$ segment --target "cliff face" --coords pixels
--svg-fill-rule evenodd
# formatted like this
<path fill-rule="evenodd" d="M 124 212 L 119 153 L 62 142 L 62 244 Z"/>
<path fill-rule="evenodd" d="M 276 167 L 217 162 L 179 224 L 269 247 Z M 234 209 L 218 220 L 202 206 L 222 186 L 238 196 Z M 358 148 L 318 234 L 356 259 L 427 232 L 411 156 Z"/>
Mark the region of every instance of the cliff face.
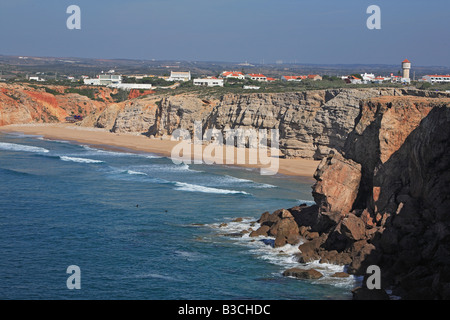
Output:
<path fill-rule="evenodd" d="M 450 218 L 449 214 L 450 200 L 450 100 L 439 102 L 412 103 L 417 107 L 424 106 L 423 111 L 427 114 L 399 148 L 388 157 L 390 151 L 385 149 L 380 154 L 381 165 L 377 166 L 373 174 L 372 191 L 361 196 L 366 199 L 366 207 L 372 218 L 385 217 L 385 223 L 380 225 L 383 229 L 380 237 L 374 239 L 380 266 L 385 273 L 386 281 L 395 285 L 399 293 L 407 298 L 435 298 L 450 299 Z M 409 130 L 407 125 L 405 130 Z"/>
<path fill-rule="evenodd" d="M 298 93 L 233 95 L 224 96 L 218 107 L 214 109 L 212 115 L 208 118 L 207 127 L 226 128 L 254 128 L 269 129 L 274 128 L 279 129 L 280 137 L 280 148 L 287 157 L 295 157 L 320 159 L 332 149 L 340 150 L 348 134 L 352 130 L 355 119 L 359 112 L 359 101 L 364 98 L 381 95 L 392 94 L 393 90 L 346 90 L 321 90 Z"/>
<path fill-rule="evenodd" d="M 131 103 L 124 104 L 119 107 L 112 105 L 103 112 L 94 123 L 97 126 L 110 128 L 116 132 L 138 132 L 157 136 L 170 135 L 175 130 L 181 128 L 193 131 L 194 121 L 201 121 L 204 129 L 216 128 L 222 130 L 231 128 L 254 129 L 279 129 L 280 137 L 280 149 L 288 157 L 297 157 L 320 160 L 332 150 L 342 151 L 348 134 L 353 130 L 356 117 L 359 115 L 359 103 L 361 99 L 389 95 L 401 96 L 406 94 L 419 96 L 438 94 L 417 90 L 385 89 L 356 89 L 320 90 L 297 93 L 269 93 L 261 94 L 257 93 L 237 95 L 231 94 L 224 95 L 220 100 L 206 100 L 195 96 L 184 95 L 161 98 L 153 96 L 136 99 Z M 158 105 L 154 110 L 148 110 L 148 105 Z M 105 125 L 106 120 L 110 125 Z M 112 120 L 115 124 L 111 125 Z"/>
<path fill-rule="evenodd" d="M 63 94 L 65 87 L 55 86 L 50 88 L 54 93 L 47 93 L 44 88 L 34 87 L 23 85 L 14 85 L 0 84 L 0 126 L 10 124 L 40 122 L 64 122 L 66 117 L 72 114 L 80 114 L 84 116 L 102 110 L 106 107 L 107 103 L 89 99 L 88 97 L 73 93 Z M 105 95 L 105 89 L 101 89 L 98 94 Z"/>
<path fill-rule="evenodd" d="M 271 93 L 227 94 L 219 99 L 207 100 L 194 95 L 163 96 L 151 94 L 142 97 L 140 91 L 130 92 L 130 99 L 120 103 L 114 103 L 111 98 L 112 91 L 107 88 L 97 88 L 97 97 L 104 101 L 93 100 L 78 94 L 64 94 L 64 87 L 52 86 L 53 94 L 43 89 L 24 85 L 12 85 L 2 84 L 0 94 L 0 125 L 16 123 L 45 122 L 63 122 L 65 117 L 73 113 L 83 115 L 86 119 L 78 125 L 105 128 L 115 132 L 126 132 L 159 136 L 170 135 L 178 128 L 193 130 L 194 121 L 201 121 L 204 130 L 214 128 L 221 130 L 232 128 L 253 129 L 279 129 L 280 150 L 287 157 L 296 157 L 319 160 L 328 154 L 330 150 L 343 151 L 346 139 L 353 129 L 359 113 L 359 102 L 363 99 L 382 96 L 426 96 L 435 97 L 442 94 L 418 90 L 381 88 L 377 89 L 345 89 L 319 90 L 296 93 Z M 362 117 L 368 121 L 374 111 L 370 111 Z M 358 131 L 365 130 L 362 122 Z M 398 125 L 392 122 L 391 127 Z"/>
<path fill-rule="evenodd" d="M 378 265 L 381 270 L 383 288 L 392 288 L 395 294 L 407 299 L 450 299 L 450 293 L 450 108 L 450 99 L 437 99 L 413 97 L 383 97 L 363 101 L 354 130 L 350 133 L 341 154 L 335 150 L 322 160 L 315 175 L 317 181 L 313 188 L 313 194 L 317 205 L 296 207 L 287 210 L 293 215 L 301 236 L 308 241 L 300 246 L 299 262 L 318 261 L 347 265 L 350 273 L 365 275 L 368 265 Z"/>

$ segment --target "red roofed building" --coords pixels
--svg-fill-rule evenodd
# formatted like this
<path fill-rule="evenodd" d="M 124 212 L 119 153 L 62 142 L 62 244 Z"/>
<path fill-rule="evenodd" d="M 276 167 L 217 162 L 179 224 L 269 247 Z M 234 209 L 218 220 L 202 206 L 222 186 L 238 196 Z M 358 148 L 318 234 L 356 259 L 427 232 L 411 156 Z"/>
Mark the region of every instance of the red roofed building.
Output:
<path fill-rule="evenodd" d="M 245 75 L 245 78 L 250 79 L 256 81 L 268 82 L 267 81 L 267 77 L 265 75 L 261 74 L 249 74 Z"/>
<path fill-rule="evenodd" d="M 308 79 L 314 80 L 314 81 L 318 80 L 322 80 L 322 77 L 319 75 L 308 75 Z"/>
<path fill-rule="evenodd" d="M 307 76 L 282 76 L 281 79 L 283 81 L 302 81 L 302 80 L 307 78 Z"/>
<path fill-rule="evenodd" d="M 228 78 L 243 79 L 245 78 L 244 74 L 242 72 L 234 71 L 225 71 L 220 75 L 224 78 Z"/>

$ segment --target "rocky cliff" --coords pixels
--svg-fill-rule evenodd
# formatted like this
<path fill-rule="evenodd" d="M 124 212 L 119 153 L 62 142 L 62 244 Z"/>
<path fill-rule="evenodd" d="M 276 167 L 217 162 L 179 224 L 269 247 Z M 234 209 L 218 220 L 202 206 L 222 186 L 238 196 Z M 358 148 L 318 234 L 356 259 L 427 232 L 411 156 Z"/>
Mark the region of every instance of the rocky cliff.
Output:
<path fill-rule="evenodd" d="M 254 129 L 279 129 L 281 152 L 287 157 L 297 157 L 320 160 L 332 150 L 342 152 L 347 138 L 353 129 L 359 113 L 359 102 L 363 99 L 382 96 L 424 96 L 435 97 L 446 94 L 419 90 L 385 88 L 373 89 L 347 89 L 317 90 L 295 93 L 270 93 L 226 94 L 220 98 L 203 98 L 193 94 L 188 95 L 152 94 L 141 96 L 141 92 L 130 92 L 130 99 L 116 104 L 111 97 L 112 91 L 107 88 L 96 88 L 97 94 L 95 100 L 76 93 L 64 93 L 65 87 L 52 86 L 48 88 L 25 85 L 12 85 L 2 84 L 0 88 L 0 125 L 16 123 L 45 122 L 59 122 L 72 113 L 84 115 L 85 120 L 78 125 L 106 128 L 114 132 L 127 132 L 158 136 L 172 135 L 173 131 L 180 128 L 193 130 L 194 121 L 201 121 L 204 130 L 212 128 L 223 130 L 231 128 Z"/>
<path fill-rule="evenodd" d="M 297 157 L 320 160 L 332 150 L 342 151 L 347 137 L 354 127 L 355 120 L 359 113 L 359 103 L 362 99 L 381 96 L 401 96 L 405 95 L 424 96 L 436 96 L 440 93 L 415 90 L 381 88 L 383 89 L 355 89 L 319 90 L 296 93 L 277 93 L 227 94 L 219 99 L 203 99 L 193 95 L 183 95 L 162 97 L 158 96 L 150 96 L 138 99 L 134 99 L 120 106 L 111 105 L 102 112 L 93 124 L 97 126 L 110 128 L 113 132 L 135 132 L 158 136 L 171 135 L 173 131 L 180 128 L 193 130 L 194 121 L 201 121 L 204 129 L 216 128 L 222 130 L 231 128 L 254 129 L 279 129 L 280 137 L 280 149 L 288 157 Z"/>
<path fill-rule="evenodd" d="M 321 161 L 315 175 L 316 183 L 313 187 L 313 195 L 317 205 L 293 207 L 281 216 L 278 210 L 272 214 L 264 213 L 259 221 L 262 226 L 252 235 L 270 235 L 271 227 L 281 221 L 290 222 L 283 217 L 292 216 L 294 222 L 284 227 L 284 232 L 276 234 L 275 244 L 281 246 L 295 238 L 293 232 L 305 241 L 300 247 L 299 262 L 319 261 L 347 265 L 349 273 L 365 275 L 368 265 L 380 266 L 383 290 L 371 291 L 363 288 L 355 291 L 355 297 L 363 296 L 375 298 L 386 297 L 383 289 L 392 289 L 394 294 L 406 299 L 450 299 L 450 289 L 450 99 L 439 99 L 415 97 L 381 97 L 363 101 L 354 128 L 349 135 L 341 152 L 333 151 Z"/>
<path fill-rule="evenodd" d="M 75 93 L 63 93 L 67 87 L 57 86 L 48 86 L 44 87 L 19 84 L 15 85 L 4 84 L 0 84 L 0 125 L 32 123 L 57 122 L 64 122 L 66 117 L 75 114 L 86 116 L 90 114 L 94 114 L 105 109 L 110 100 L 110 90 L 103 88 L 98 88 L 98 98 L 103 97 L 105 102 L 90 99 L 86 96 Z"/>

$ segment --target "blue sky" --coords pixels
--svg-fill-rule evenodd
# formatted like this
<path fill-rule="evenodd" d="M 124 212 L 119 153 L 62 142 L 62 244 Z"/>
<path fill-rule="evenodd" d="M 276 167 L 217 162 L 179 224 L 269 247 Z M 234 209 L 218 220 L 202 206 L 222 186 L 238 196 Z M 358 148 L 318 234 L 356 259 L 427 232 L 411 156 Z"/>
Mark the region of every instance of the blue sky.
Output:
<path fill-rule="evenodd" d="M 405 0 L 347 0 L 187 0 L 14 0 L 0 0 L 0 54 L 13 55 L 136 59 L 254 62 L 264 62 L 269 63 L 281 60 L 287 62 L 327 64 L 379 63 L 384 64 L 397 64 L 405 58 L 420 66 L 450 66 L 450 0 L 431 0 L 427 1 Z M 67 7 L 74 4 L 81 8 L 81 30 L 70 30 L 66 29 Z M 369 30 L 365 24 L 370 15 L 365 12 L 370 5 L 378 5 L 381 9 L 381 30 Z"/>

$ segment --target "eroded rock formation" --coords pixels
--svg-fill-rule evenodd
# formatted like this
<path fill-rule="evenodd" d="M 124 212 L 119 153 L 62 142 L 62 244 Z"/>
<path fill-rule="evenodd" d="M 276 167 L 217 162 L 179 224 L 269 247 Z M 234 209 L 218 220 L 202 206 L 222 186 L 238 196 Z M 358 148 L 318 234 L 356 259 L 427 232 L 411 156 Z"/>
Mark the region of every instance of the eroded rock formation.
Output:
<path fill-rule="evenodd" d="M 354 129 L 355 121 L 359 114 L 359 102 L 363 99 L 374 97 L 411 95 L 416 96 L 437 96 L 446 94 L 416 90 L 381 88 L 379 89 L 350 89 L 318 90 L 296 93 L 273 93 L 227 94 L 219 99 L 205 99 L 194 95 L 158 96 L 146 96 L 120 104 L 120 113 L 116 104 L 112 104 L 99 115 L 95 125 L 111 129 L 115 132 L 132 132 L 158 136 L 171 135 L 174 130 L 182 128 L 193 131 L 194 121 L 201 121 L 203 130 L 215 128 L 223 131 L 227 129 L 279 129 L 280 148 L 285 157 L 297 157 L 320 160 L 332 150 L 343 151 L 345 142 L 350 132 Z M 104 124 L 104 118 L 108 119 L 109 126 Z"/>
<path fill-rule="evenodd" d="M 104 96 L 106 100 L 102 101 L 90 99 L 86 96 L 73 93 L 64 93 L 66 87 L 58 86 L 51 86 L 43 87 L 22 85 L 16 84 L 12 85 L 6 84 L 0 84 L 0 125 L 51 122 L 64 122 L 66 117 L 74 114 L 86 116 L 100 112 L 105 109 L 109 101 L 105 96 L 111 93 L 107 88 L 98 88 L 98 97 Z"/>
<path fill-rule="evenodd" d="M 284 210 L 293 216 L 303 242 L 299 247 L 298 261 L 303 263 L 316 260 L 348 266 L 348 273 L 365 275 L 368 265 L 378 265 L 381 270 L 383 288 L 391 288 L 395 294 L 407 299 L 450 299 L 450 99 L 437 99 L 413 97 L 382 97 L 364 101 L 354 129 L 349 135 L 341 154 L 335 151 L 321 161 L 315 175 L 317 182 L 312 189 L 317 205 L 309 207 L 305 205 Z M 385 298 L 385 294 L 363 290 L 356 290 L 362 297 Z M 264 223 L 254 234 L 271 234 L 262 230 Z M 261 218 L 273 215 L 266 213 Z"/>
<path fill-rule="evenodd" d="M 37 122 L 63 122 L 65 117 L 72 114 L 81 114 L 86 119 L 78 125 L 103 128 L 113 131 L 159 136 L 171 135 L 176 129 L 185 129 L 193 131 L 195 121 L 201 121 L 203 130 L 216 128 L 222 131 L 229 129 L 279 129 L 280 150 L 287 157 L 297 157 L 319 160 L 328 155 L 331 150 L 343 152 L 348 135 L 353 131 L 354 136 L 363 131 L 370 130 L 365 123 L 381 112 L 368 108 L 365 114 L 360 115 L 359 102 L 363 99 L 384 96 L 415 96 L 432 97 L 445 96 L 445 93 L 409 89 L 387 88 L 315 90 L 295 93 L 268 93 L 226 94 L 220 98 L 206 98 L 193 94 L 172 95 L 168 94 L 155 94 L 151 91 L 141 93 L 136 91 L 130 92 L 130 100 L 118 103 L 114 102 L 111 95 L 113 91 L 108 88 L 93 88 L 97 92 L 94 100 L 76 93 L 65 93 L 65 87 L 57 86 L 39 87 L 35 86 L 2 84 L 0 88 L 0 125 Z M 388 132 L 390 127 L 395 128 L 397 123 L 386 123 L 382 125 Z M 397 143 L 391 136 L 387 139 L 394 146 L 403 139 L 400 135 Z M 364 119 L 355 130 L 355 123 L 358 116 Z M 392 148 L 392 145 L 380 145 L 380 148 Z M 404 110 L 404 115 L 408 114 L 409 110 Z M 354 152 L 361 153 L 361 149 Z M 147 93 L 153 94 L 140 96 Z"/>

